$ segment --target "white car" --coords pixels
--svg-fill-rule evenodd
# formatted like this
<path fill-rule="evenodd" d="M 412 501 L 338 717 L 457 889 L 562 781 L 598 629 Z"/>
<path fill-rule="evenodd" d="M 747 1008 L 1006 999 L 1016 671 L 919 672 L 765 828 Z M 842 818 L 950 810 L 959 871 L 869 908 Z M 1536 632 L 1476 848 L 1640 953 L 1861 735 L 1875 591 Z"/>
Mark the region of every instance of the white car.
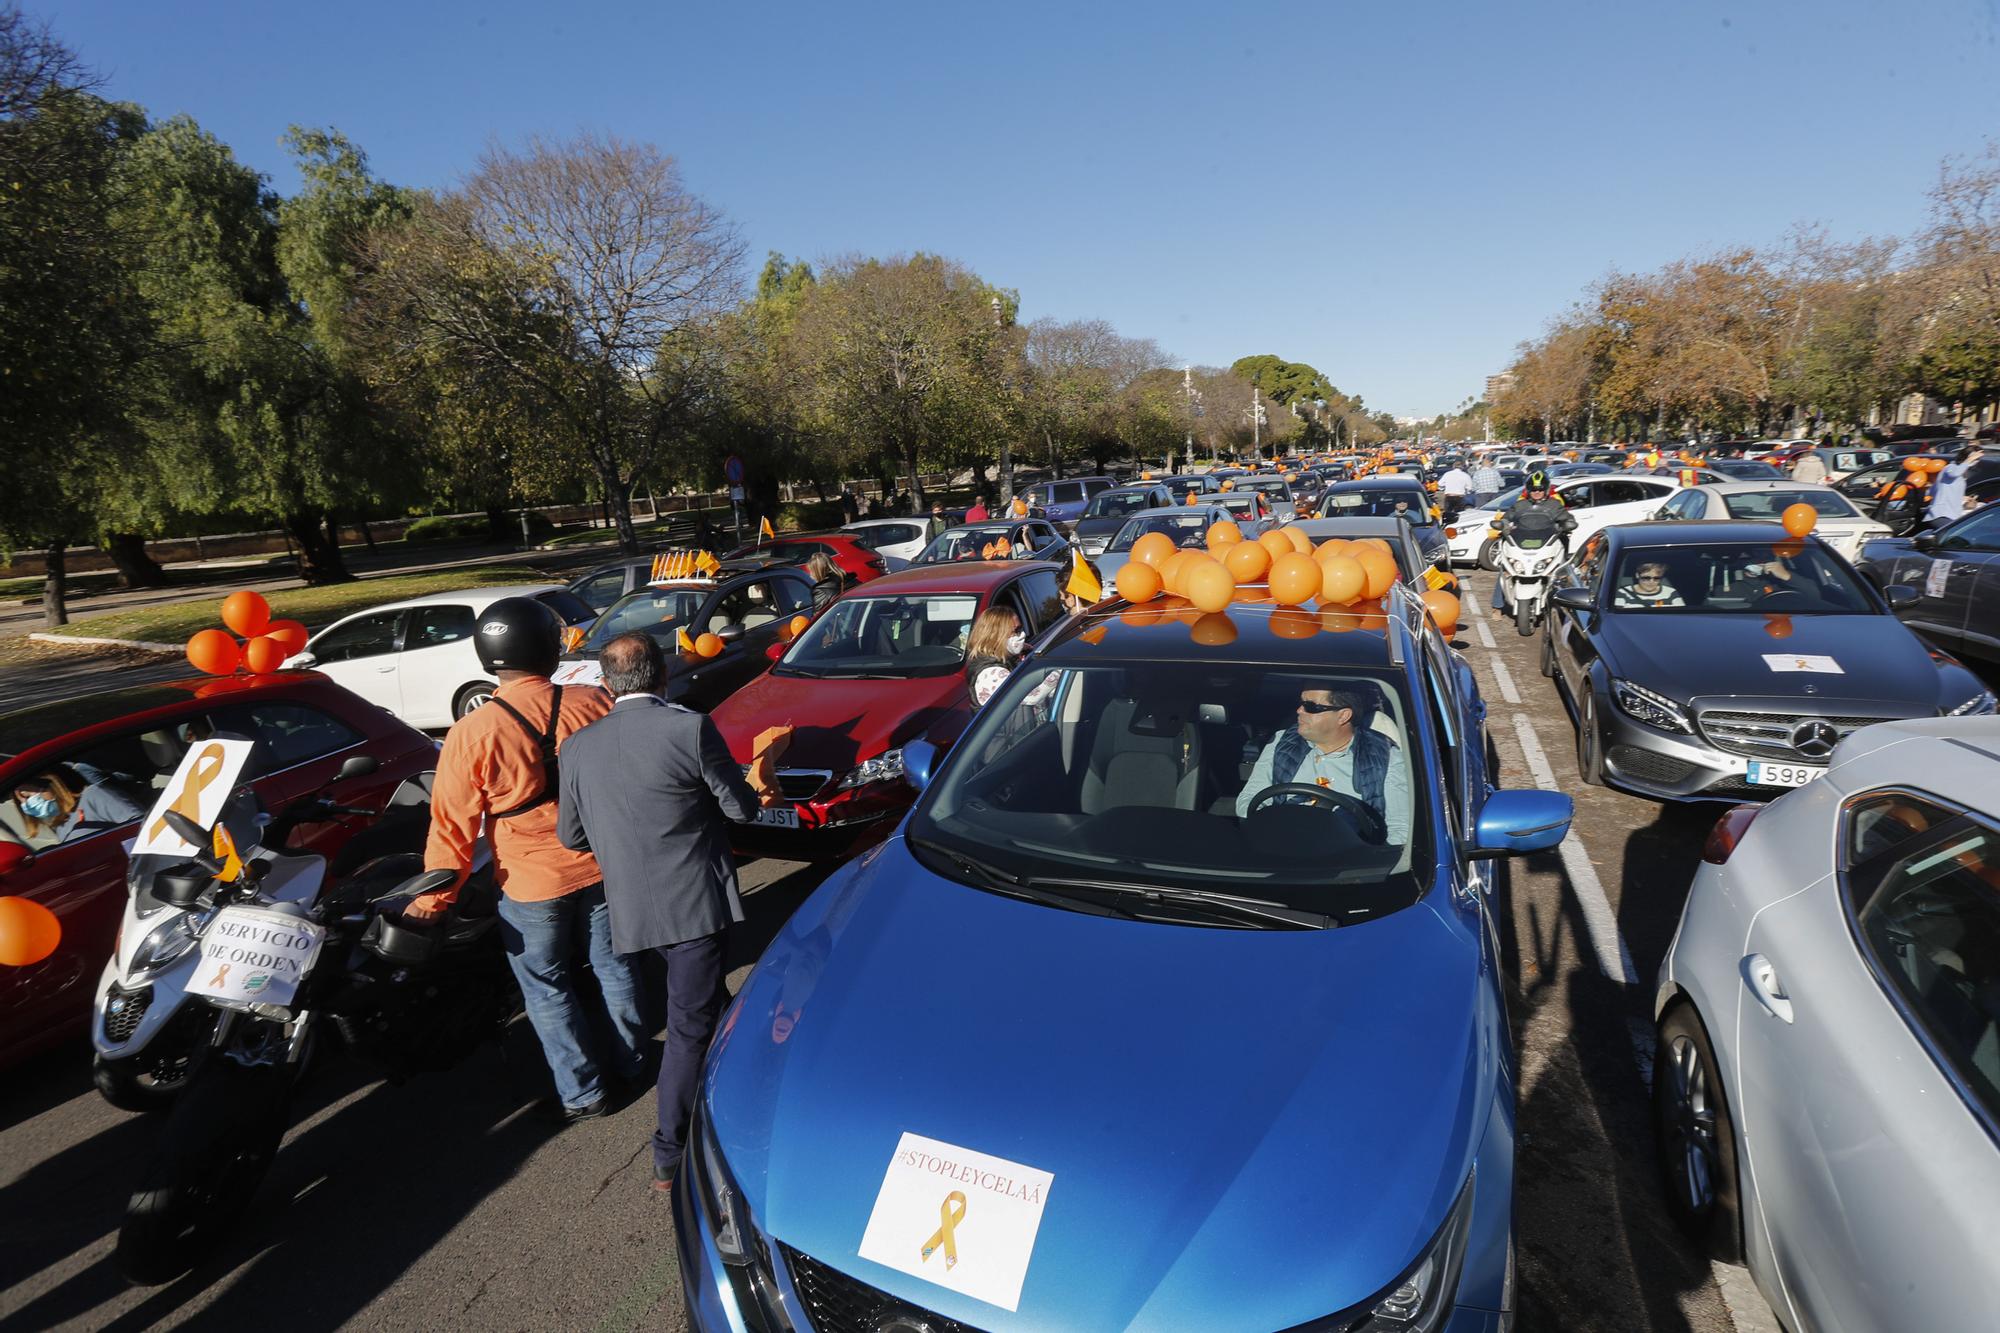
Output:
<path fill-rule="evenodd" d="M 892 518 L 861 520 L 843 525 L 840 531 L 854 534 L 858 541 L 882 556 L 886 570 L 892 572 L 905 568 L 943 528 L 944 524 L 926 516 L 905 516 Z"/>
<path fill-rule="evenodd" d="M 1578 525 L 1569 547 L 1577 550 L 1591 534 L 1614 524 L 1649 520 L 1679 487 L 1678 479 L 1651 475 L 1598 474 L 1555 480 L 1551 488 L 1574 514 Z M 1446 525 L 1453 564 L 1493 568 L 1495 535 L 1490 524 L 1521 498 L 1521 487 L 1503 493 L 1486 508 L 1463 511 Z"/>
<path fill-rule="evenodd" d="M 507 597 L 532 597 L 551 607 L 567 626 L 587 626 L 597 612 L 562 584 L 533 584 L 483 588 L 435 594 L 385 604 L 343 618 L 312 636 L 303 650 L 283 663 L 287 669 L 313 669 L 417 728 L 445 728 L 489 700 L 497 683 L 479 662 L 472 637 L 478 618 L 490 604 Z"/>
<path fill-rule="evenodd" d="M 1714 1259 L 1743 1264 L 1786 1328 L 1802 1330 L 1990 1330 L 2000 1296 L 2000 718 L 1950 717 L 1868 725 L 1839 743 L 1826 774 L 1768 804 L 1734 808 L 1711 834 L 1656 990 L 1655 1119 L 1670 1211 Z"/>
<path fill-rule="evenodd" d="M 1846 496 L 1824 485 L 1789 481 L 1741 481 L 1693 486 L 1670 497 L 1654 517 L 1660 520 L 1726 519 L 1779 522 L 1785 510 L 1796 503 L 1810 504 L 1818 513 L 1814 534 L 1850 561 L 1858 560 L 1863 542 L 1893 535 L 1891 527 L 1863 515 Z"/>

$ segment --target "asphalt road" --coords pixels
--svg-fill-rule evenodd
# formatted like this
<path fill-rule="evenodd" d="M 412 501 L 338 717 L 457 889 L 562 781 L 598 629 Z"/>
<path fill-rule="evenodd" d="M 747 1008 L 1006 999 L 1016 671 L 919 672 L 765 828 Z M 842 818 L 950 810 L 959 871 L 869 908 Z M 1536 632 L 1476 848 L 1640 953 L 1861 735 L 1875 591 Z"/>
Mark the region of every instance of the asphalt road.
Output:
<path fill-rule="evenodd" d="M 650 1097 L 609 1118 L 557 1131 L 525 1110 L 547 1087 L 532 1037 L 523 1031 L 454 1072 L 394 1088 L 336 1072 L 311 1090 L 308 1107 L 246 1221 L 209 1266 L 166 1289 L 125 1289 L 109 1263 L 118 1216 L 156 1127 L 108 1108 L 90 1089 L 82 1052 L 59 1052 L 0 1079 L 0 1328 L 163 1328 L 280 1320 L 292 1327 L 598 1329 L 683 1326 L 669 1212 L 647 1189 Z M 1518 1250 L 1521 1329 L 1758 1333 L 1777 1328 L 1741 1270 L 1714 1268 L 1682 1242 L 1663 1209 L 1648 1112 L 1651 988 L 1714 811 L 1675 810 L 1580 784 L 1564 705 L 1537 669 L 1537 644 L 1488 615 L 1466 621 L 1459 644 L 1480 675 L 1506 785 L 1553 786 L 1576 794 L 1577 820 L 1565 849 L 1507 864 L 1499 886 L 1502 945 L 1514 990 L 1519 1056 Z M 757 861 L 744 869 L 751 920 L 733 942 L 732 989 L 773 931 L 822 876 L 796 865 Z M 1468 609 L 1490 589 L 1481 575 L 1469 581 Z"/>

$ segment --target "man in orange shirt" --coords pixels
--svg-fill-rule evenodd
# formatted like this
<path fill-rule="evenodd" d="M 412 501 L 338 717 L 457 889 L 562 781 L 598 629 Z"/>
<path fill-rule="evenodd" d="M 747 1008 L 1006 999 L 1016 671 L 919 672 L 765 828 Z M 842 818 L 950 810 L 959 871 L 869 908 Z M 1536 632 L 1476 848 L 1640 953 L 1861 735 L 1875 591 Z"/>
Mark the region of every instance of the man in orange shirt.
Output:
<path fill-rule="evenodd" d="M 552 610 L 529 597 L 496 600 L 480 617 L 474 636 L 478 658 L 500 682 L 490 702 L 452 726 L 438 759 L 425 869 L 451 869 L 464 881 L 482 832 L 490 837 L 497 882 L 503 895 L 499 910 L 503 943 L 553 1075 L 564 1121 L 595 1117 L 611 1109 L 608 1083 L 593 1052 L 595 1025 L 577 993 L 572 965 L 579 933 L 584 935 L 615 1048 L 608 1061 L 617 1078 L 629 1084 L 642 1080 L 650 1032 L 644 1018 L 638 960 L 614 953 L 600 870 L 592 854 L 568 850 L 557 838 L 558 751 L 570 735 L 611 711 L 611 699 L 598 687 L 557 687 L 548 680 L 560 659 L 560 623 Z M 456 899 L 456 887 L 415 899 L 405 915 L 420 921 L 439 915 Z"/>

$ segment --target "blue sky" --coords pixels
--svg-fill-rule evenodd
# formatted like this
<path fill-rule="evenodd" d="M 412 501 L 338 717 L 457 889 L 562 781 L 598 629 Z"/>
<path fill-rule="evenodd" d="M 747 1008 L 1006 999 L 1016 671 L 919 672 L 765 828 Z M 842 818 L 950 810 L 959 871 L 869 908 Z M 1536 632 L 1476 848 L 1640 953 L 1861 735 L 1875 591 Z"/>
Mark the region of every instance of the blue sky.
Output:
<path fill-rule="evenodd" d="M 737 221 L 753 256 L 941 251 L 1022 294 L 1024 317 L 1101 318 L 1199 364 L 1266 352 L 1312 363 L 1377 409 L 1424 415 L 1462 400 L 1597 276 L 1741 243 L 1775 243 L 1794 222 L 1820 222 L 1840 237 L 1913 231 L 1943 156 L 1973 152 L 2000 128 L 2000 0 L 1736 0 L 1732 3 L 1553 0 L 1549 3 L 951 4 L 398 3 L 24 0 L 108 78 L 108 92 L 163 115 L 188 112 L 289 192 L 297 183 L 277 140 L 290 122 L 339 127 L 367 151 L 380 174 L 402 183 L 447 188 L 490 142 L 591 129 L 654 142 L 680 159 L 689 185 Z"/>

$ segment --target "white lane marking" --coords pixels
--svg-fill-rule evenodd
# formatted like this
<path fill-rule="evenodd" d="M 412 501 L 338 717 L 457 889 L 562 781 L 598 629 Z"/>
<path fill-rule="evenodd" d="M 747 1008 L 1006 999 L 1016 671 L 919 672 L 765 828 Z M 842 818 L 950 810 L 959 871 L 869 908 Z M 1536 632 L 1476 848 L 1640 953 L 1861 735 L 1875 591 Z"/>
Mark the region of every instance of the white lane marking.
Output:
<path fill-rule="evenodd" d="M 1486 612 L 1480 598 L 1476 596 L 1461 596 L 1462 605 L 1474 620 L 1484 619 Z"/>
<path fill-rule="evenodd" d="M 1557 848 L 1580 907 L 1602 972 L 1608 979 L 1636 986 L 1639 977 L 1601 881 L 1579 840 L 1567 836 Z M 1559 791 L 1552 768 L 1527 715 L 1516 712 L 1512 718 L 1528 767 L 1537 784 L 1545 789 Z"/>
<path fill-rule="evenodd" d="M 1481 619 L 1474 621 L 1474 629 L 1483 646 L 1490 651 L 1497 651 L 1497 646 L 1485 620 Z"/>
<path fill-rule="evenodd" d="M 1499 657 L 1495 656 L 1489 663 L 1503 697 L 1508 703 L 1518 706 L 1523 702 L 1509 671 Z"/>

